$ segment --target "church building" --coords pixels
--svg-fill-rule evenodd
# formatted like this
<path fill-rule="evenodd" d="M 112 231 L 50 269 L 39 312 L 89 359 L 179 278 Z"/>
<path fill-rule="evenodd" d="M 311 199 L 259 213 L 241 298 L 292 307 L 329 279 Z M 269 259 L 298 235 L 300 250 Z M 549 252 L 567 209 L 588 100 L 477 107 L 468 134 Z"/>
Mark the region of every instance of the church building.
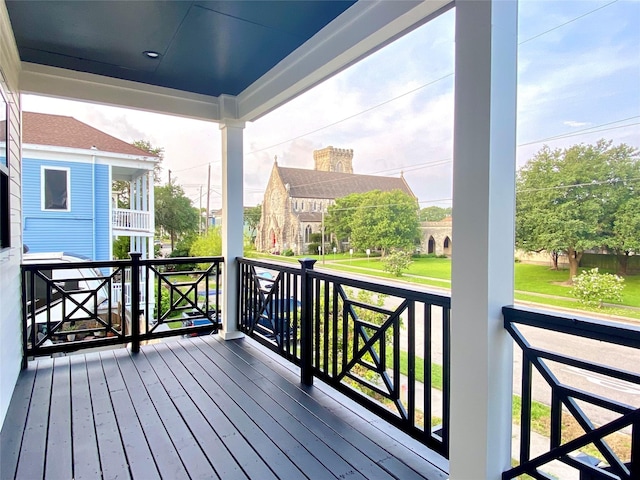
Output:
<path fill-rule="evenodd" d="M 334 203 L 336 199 L 355 193 L 363 193 L 375 190 L 388 191 L 399 190 L 416 198 L 401 174 L 400 178 L 353 174 L 353 150 L 335 148 L 331 146 L 313 152 L 315 169 L 306 169 L 282 167 L 275 161 L 267 186 L 262 206 L 262 215 L 256 238 L 256 246 L 259 251 L 280 252 L 290 249 L 296 254 L 309 253 L 318 253 L 307 251 L 312 233 L 321 233 L 323 213 L 327 212 L 328 206 Z"/>

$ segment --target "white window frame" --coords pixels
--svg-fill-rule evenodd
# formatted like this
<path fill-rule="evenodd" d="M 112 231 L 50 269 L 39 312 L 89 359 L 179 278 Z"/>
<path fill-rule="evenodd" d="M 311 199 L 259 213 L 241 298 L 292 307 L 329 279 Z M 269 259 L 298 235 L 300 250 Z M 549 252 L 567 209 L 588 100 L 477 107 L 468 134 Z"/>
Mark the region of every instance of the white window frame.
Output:
<path fill-rule="evenodd" d="M 70 172 L 70 168 L 66 167 L 51 166 L 41 165 L 41 210 L 51 212 L 67 212 L 71 211 L 71 189 Z M 56 171 L 62 171 L 66 172 L 67 192 L 67 196 L 66 209 L 58 209 L 46 208 L 45 203 L 45 170 Z"/>

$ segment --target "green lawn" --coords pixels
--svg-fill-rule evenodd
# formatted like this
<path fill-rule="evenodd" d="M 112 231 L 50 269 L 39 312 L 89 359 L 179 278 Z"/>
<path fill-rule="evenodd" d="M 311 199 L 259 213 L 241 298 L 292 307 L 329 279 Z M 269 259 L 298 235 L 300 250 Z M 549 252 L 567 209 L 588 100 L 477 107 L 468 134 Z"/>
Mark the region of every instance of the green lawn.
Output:
<path fill-rule="evenodd" d="M 640 310 L 610 307 L 599 309 L 590 309 L 579 304 L 571 294 L 570 287 L 566 285 L 569 273 L 566 269 L 554 271 L 543 265 L 515 263 L 515 300 L 582 311 L 586 313 L 596 312 L 608 315 L 615 315 L 640 320 Z M 366 258 L 337 254 L 335 263 L 333 253 L 325 256 L 326 263 L 322 265 L 322 258 L 316 255 L 306 257 L 318 259 L 316 266 L 339 271 L 368 275 L 411 283 L 450 289 L 451 267 L 451 260 L 447 258 L 424 257 L 414 259 L 407 272 L 399 278 L 383 271 L 383 265 L 379 257 Z M 625 276 L 625 286 L 620 304 L 624 306 L 640 308 L 640 275 Z M 261 258 L 297 263 L 299 258 L 268 255 L 260 255 Z M 547 298 L 546 295 L 563 298 Z"/>

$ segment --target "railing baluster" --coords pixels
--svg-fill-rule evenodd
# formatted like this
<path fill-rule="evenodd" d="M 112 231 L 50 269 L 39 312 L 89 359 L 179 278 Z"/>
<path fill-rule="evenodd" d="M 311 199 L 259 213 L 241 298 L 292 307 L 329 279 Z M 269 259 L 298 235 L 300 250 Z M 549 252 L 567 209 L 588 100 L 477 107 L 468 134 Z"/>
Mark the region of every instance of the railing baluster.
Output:
<path fill-rule="evenodd" d="M 302 303 L 301 356 L 301 380 L 303 384 L 309 386 L 313 384 L 313 327 L 312 308 L 313 300 L 312 279 L 308 275 L 308 271 L 313 269 L 316 260 L 312 259 L 301 259 L 300 263 L 302 267 L 302 280 Z"/>
<path fill-rule="evenodd" d="M 415 427 L 415 420 L 416 388 L 415 380 L 416 366 L 416 337 L 415 333 L 416 329 L 415 320 L 415 302 L 411 301 L 408 307 L 407 344 L 408 364 L 408 377 L 407 396 L 408 420 L 411 427 Z M 424 396 L 430 394 L 430 387 L 425 382 L 424 387 Z"/>
<path fill-rule="evenodd" d="M 520 450 L 520 464 L 530 460 L 531 423 L 532 381 L 532 366 L 525 351 L 523 352 L 522 359 L 521 397 L 521 414 L 520 423 L 521 427 Z"/>
<path fill-rule="evenodd" d="M 140 287 L 140 261 L 142 254 L 138 252 L 130 252 L 130 256 L 132 261 L 131 272 L 131 300 L 132 344 L 131 350 L 135 353 L 139 352 L 140 346 L 140 301 L 139 297 Z"/>
<path fill-rule="evenodd" d="M 424 388 L 423 403 L 424 421 L 423 430 L 431 437 L 431 427 L 433 415 L 433 411 L 431 389 L 433 388 L 432 345 L 432 305 L 423 302 L 424 318 L 423 347 L 424 352 L 423 356 L 424 368 L 423 370 L 424 374 L 423 382 Z"/>

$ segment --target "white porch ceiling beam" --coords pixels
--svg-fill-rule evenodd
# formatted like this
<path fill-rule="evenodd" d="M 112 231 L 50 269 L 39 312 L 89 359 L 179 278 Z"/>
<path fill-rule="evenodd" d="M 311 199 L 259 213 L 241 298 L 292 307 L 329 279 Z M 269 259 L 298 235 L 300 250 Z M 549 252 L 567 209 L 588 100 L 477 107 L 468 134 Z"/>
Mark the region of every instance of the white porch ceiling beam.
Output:
<path fill-rule="evenodd" d="M 253 121 L 294 98 L 316 85 L 424 23 L 453 5 L 452 0 L 396 1 L 360 1 L 348 9 L 340 16 L 244 91 L 238 97 L 238 111 L 240 120 Z"/>
<path fill-rule="evenodd" d="M 23 61 L 20 76 L 20 88 L 21 92 L 89 102 L 154 112 L 204 120 L 221 121 L 221 111 L 218 98 L 210 96 L 188 92 L 92 74 L 30 63 Z"/>

